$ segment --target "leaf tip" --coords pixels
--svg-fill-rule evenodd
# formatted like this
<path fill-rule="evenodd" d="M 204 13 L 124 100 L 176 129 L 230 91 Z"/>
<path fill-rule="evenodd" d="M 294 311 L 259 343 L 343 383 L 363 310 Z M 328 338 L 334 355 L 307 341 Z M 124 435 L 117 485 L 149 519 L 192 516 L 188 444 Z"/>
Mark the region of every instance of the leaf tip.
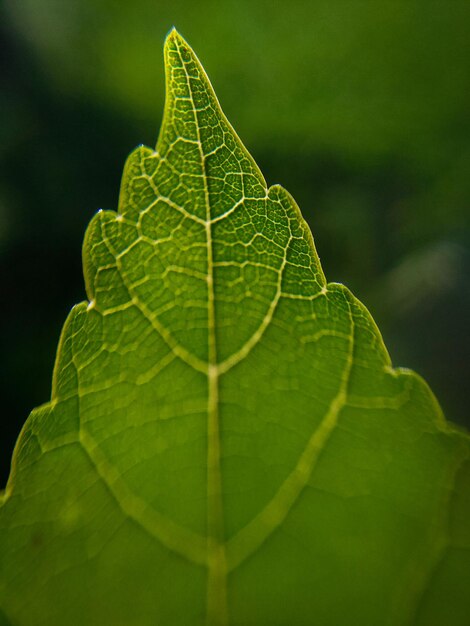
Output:
<path fill-rule="evenodd" d="M 165 43 L 178 35 L 177 31 L 175 26 L 172 26 L 168 33 L 166 37 Z"/>
<path fill-rule="evenodd" d="M 166 38 L 165 43 L 165 49 L 171 48 L 176 44 L 183 45 L 187 47 L 188 45 L 187 43 L 177 30 L 174 25 L 169 32 Z"/>

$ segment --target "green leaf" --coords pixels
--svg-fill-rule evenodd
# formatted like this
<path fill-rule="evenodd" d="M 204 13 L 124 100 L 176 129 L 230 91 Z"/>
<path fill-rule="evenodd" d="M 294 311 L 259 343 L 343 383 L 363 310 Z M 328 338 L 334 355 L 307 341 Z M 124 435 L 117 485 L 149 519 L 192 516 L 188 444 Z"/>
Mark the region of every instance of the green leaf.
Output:
<path fill-rule="evenodd" d="M 98 212 L 87 230 L 83 254 L 88 301 L 74 307 L 61 334 L 50 402 L 32 412 L 19 439 L 8 484 L 0 508 L 0 605 L 7 621 L 20 625 L 38 624 L 241 625 L 466 625 L 470 571 L 470 438 L 447 424 L 426 384 L 413 372 L 393 369 L 379 333 L 367 310 L 342 285 L 326 283 L 309 230 L 291 196 L 280 185 L 270 187 L 224 116 L 202 67 L 185 41 L 173 30 L 166 42 L 167 100 L 157 151 L 142 146 L 130 155 L 124 173 L 118 212 Z"/>

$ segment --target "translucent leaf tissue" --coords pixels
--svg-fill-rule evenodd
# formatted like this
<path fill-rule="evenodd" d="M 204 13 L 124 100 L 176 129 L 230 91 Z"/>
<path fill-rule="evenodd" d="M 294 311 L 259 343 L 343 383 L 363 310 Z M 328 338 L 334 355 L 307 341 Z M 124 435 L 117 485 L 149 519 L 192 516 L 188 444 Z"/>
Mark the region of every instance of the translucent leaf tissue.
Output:
<path fill-rule="evenodd" d="M 173 30 L 165 44 L 167 95 L 164 117 L 156 150 L 140 146 L 130 155 L 124 170 L 118 210 L 97 212 L 88 228 L 82 250 L 87 299 L 72 310 L 62 332 L 54 371 L 51 401 L 31 412 L 16 446 L 8 486 L 0 498 L 0 624 L 16 626 L 58 625 L 273 626 L 464 626 L 469 624 L 470 540 L 470 437 L 446 422 L 431 391 L 417 374 L 393 368 L 380 334 L 368 311 L 343 285 L 326 282 L 309 229 L 291 195 L 278 185 L 270 187 L 222 112 L 206 74 L 188 44 Z"/>

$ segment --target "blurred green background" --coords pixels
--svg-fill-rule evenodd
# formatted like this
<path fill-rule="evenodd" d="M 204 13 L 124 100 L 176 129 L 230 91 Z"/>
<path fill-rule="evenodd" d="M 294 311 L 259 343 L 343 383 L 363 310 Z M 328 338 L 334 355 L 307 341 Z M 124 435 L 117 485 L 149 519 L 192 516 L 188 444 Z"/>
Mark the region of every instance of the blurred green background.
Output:
<path fill-rule="evenodd" d="M 2 354 L 1 482 L 5 482 L 14 441 L 31 408 L 49 399 L 52 368 L 60 329 L 71 306 L 84 298 L 80 251 L 85 228 L 97 208 L 116 208 L 122 166 L 128 153 L 139 143 L 155 145 L 163 108 L 163 39 L 173 24 L 186 37 L 205 65 L 226 113 L 271 184 L 280 182 L 294 195 L 311 226 L 328 280 L 345 282 L 370 309 L 382 331 L 394 363 L 413 368 L 429 381 L 449 418 L 470 425 L 467 407 L 470 299 L 468 276 L 470 267 L 470 2 L 454 0 L 320 0 L 283 2 L 272 0 L 205 1 L 11 0 L 1 4 L 0 197 L 1 346 Z"/>

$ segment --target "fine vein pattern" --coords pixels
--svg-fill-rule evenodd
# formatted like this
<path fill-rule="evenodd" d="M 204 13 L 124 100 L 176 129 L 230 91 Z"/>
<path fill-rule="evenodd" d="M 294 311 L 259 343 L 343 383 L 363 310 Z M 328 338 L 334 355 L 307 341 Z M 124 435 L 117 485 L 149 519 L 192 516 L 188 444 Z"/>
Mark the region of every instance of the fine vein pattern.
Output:
<path fill-rule="evenodd" d="M 416 374 L 393 368 L 377 327 L 363 305 L 344 286 L 326 282 L 309 229 L 292 197 L 279 184 L 270 187 L 222 112 L 206 74 L 189 45 L 173 30 L 165 44 L 167 98 L 157 149 L 139 147 L 129 156 L 123 176 L 118 210 L 97 212 L 87 231 L 82 251 L 87 299 L 72 310 L 61 334 L 50 402 L 32 412 L 18 441 L 7 490 L 0 497 L 0 618 L 11 624 L 160 624 L 192 626 L 332 625 L 345 624 L 404 626 L 441 624 L 462 625 L 468 602 L 465 587 L 470 578 L 469 485 L 469 437 L 448 426 L 430 390 Z M 451 584 L 455 617 L 445 614 Z"/>

